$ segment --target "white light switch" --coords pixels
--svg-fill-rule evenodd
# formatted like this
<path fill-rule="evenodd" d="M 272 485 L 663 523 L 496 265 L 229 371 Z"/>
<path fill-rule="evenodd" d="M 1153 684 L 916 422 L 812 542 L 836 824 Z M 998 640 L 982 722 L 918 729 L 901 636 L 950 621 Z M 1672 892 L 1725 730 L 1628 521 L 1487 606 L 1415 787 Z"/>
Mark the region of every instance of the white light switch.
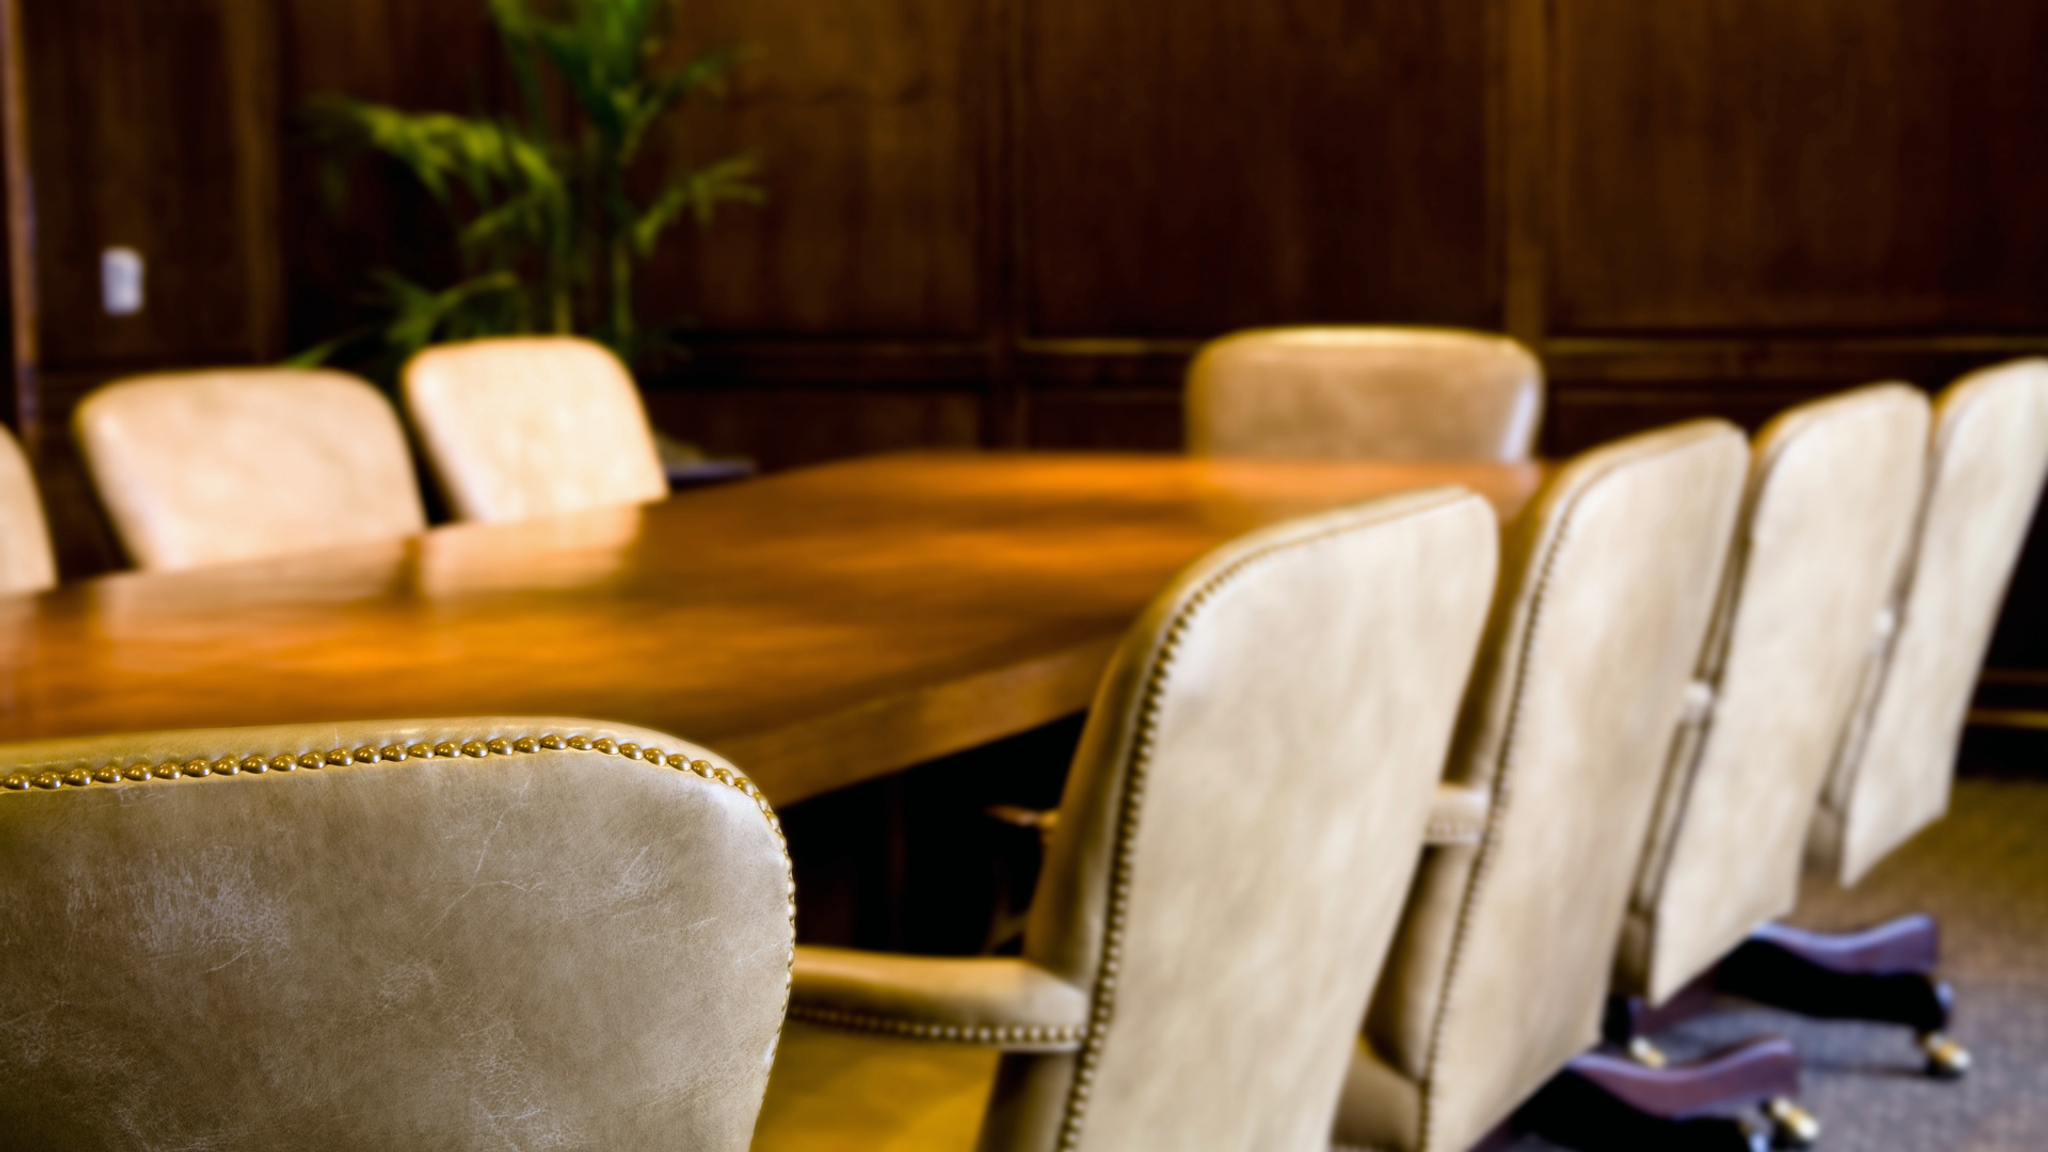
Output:
<path fill-rule="evenodd" d="M 127 316 L 140 313 L 144 306 L 145 265 L 142 255 L 132 248 L 118 246 L 105 249 L 102 254 L 101 267 L 103 306 L 106 313 L 112 316 Z"/>

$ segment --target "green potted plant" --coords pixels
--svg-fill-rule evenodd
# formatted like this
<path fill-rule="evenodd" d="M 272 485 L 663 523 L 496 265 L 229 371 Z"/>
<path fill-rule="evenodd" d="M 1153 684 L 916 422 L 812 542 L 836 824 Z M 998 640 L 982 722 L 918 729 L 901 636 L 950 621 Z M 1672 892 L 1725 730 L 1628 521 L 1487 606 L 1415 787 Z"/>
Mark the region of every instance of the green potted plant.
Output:
<path fill-rule="evenodd" d="M 372 275 L 380 320 L 305 351 L 295 361 L 316 364 L 352 350 L 375 375 L 387 377 L 414 351 L 436 341 L 536 332 L 577 333 L 605 342 L 630 365 L 672 347 L 668 330 L 648 328 L 638 317 L 634 288 L 635 267 L 650 258 L 669 228 L 687 215 L 706 225 L 721 203 L 761 201 L 752 158 L 738 155 L 667 177 L 650 194 L 634 195 L 635 174 L 650 132 L 689 97 L 722 95 L 737 55 L 730 49 L 706 53 L 664 71 L 656 65 L 676 0 L 487 0 L 523 105 L 518 115 L 478 116 L 413 112 L 336 95 L 316 97 L 305 111 L 313 137 L 326 151 L 325 178 L 332 196 L 340 197 L 354 162 L 369 152 L 397 161 L 450 215 L 462 272 L 452 285 L 423 285 L 387 268 Z"/>

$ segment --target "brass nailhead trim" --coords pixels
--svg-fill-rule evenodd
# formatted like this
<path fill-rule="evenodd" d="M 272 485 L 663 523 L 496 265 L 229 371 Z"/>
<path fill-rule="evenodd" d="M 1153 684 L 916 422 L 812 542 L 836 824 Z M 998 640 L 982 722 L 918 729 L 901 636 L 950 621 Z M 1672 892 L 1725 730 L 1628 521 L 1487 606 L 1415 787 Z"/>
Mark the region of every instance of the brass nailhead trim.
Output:
<path fill-rule="evenodd" d="M 1163 637 L 1153 664 L 1144 681 L 1111 866 L 1111 901 L 1088 1025 L 1081 1030 L 1081 1046 L 1057 1145 L 1059 1152 L 1073 1152 L 1079 1145 L 1093 1083 L 1115 1010 L 1117 985 L 1132 886 L 1132 850 L 1140 822 L 1164 689 L 1188 629 L 1210 600 L 1251 568 L 1287 549 L 1320 543 L 1334 533 L 1288 542 L 1276 548 L 1244 556 L 1190 594 Z"/>
<path fill-rule="evenodd" d="M 654 765 L 689 772 L 742 793 L 753 802 L 774 835 L 784 862 L 791 945 L 785 972 L 784 1014 L 788 1013 L 793 974 L 795 931 L 795 887 L 793 868 L 780 821 L 764 794 L 744 775 L 701 759 L 692 761 L 684 755 L 578 735 L 568 737 L 552 734 L 429 744 L 370 746 L 298 754 L 281 753 L 267 758 L 256 753 L 243 758 L 227 757 L 211 762 L 197 758 L 183 765 L 167 762 L 152 767 L 142 764 L 34 773 L 16 771 L 0 779 L 0 789 L 15 791 L 114 784 L 121 781 L 136 783 L 191 777 L 282 772 L 379 761 L 464 757 L 479 758 L 569 749 L 623 755 Z"/>
<path fill-rule="evenodd" d="M 475 756 L 509 756 L 518 752 L 573 750 L 619 754 L 719 783 L 753 800 L 780 850 L 788 911 L 788 964 L 782 973 L 782 1010 L 786 1016 L 797 959 L 797 880 L 780 820 L 760 788 L 743 774 L 677 753 L 579 736 L 499 736 L 490 740 L 443 740 L 438 744 L 385 744 L 382 749 L 366 744 L 351 752 L 342 747 L 324 752 L 280 752 L 271 756 L 222 756 L 217 760 L 191 760 L 183 765 L 105 765 L 99 769 L 71 769 L 65 773 L 16 771 L 0 780 L 0 789 L 19 791 L 120 783 L 147 783 L 189 777 L 230 777 L 239 773 L 280 773 L 356 763 L 367 766 L 380 760 L 428 760 Z"/>
<path fill-rule="evenodd" d="M 919 1039 L 984 1045 L 1019 1043 L 1053 1043 L 1070 1044 L 1082 1040 L 1087 1030 L 1083 1027 L 1059 1026 L 974 1026 L 913 1022 L 813 1006 L 796 1005 L 787 1010 L 790 1019 L 844 1029 L 907 1036 Z"/>
<path fill-rule="evenodd" d="M 1521 735 L 1528 678 L 1539 632 L 1548 621 L 1545 612 L 1559 555 L 1575 540 L 1582 489 L 1561 514 L 1548 550 L 1540 559 L 1528 601 L 1529 612 L 1519 632 L 1520 649 L 1516 652 L 1509 706 L 1498 747 L 1488 809 L 1465 890 L 1459 906 L 1438 986 L 1441 995 L 1429 1030 L 1420 1095 L 1421 1111 L 1419 1126 L 1424 1147 L 1434 1141 L 1439 1111 L 1437 1080 L 1451 995 L 1463 968 L 1477 899 L 1491 877 L 1498 848 L 1498 832 L 1514 798 L 1518 762 L 1515 757 Z"/>
<path fill-rule="evenodd" d="M 1285 543 L 1242 557 L 1190 594 L 1168 629 L 1144 682 L 1111 867 L 1111 902 L 1092 1004 L 1090 1024 L 1080 1031 L 1082 1044 L 1058 1142 L 1059 1152 L 1072 1152 L 1079 1144 L 1088 1101 L 1115 1008 L 1115 996 L 1132 886 L 1132 848 L 1140 821 L 1164 687 L 1187 631 L 1208 602 L 1252 568 L 1285 551 L 1318 544 L 1349 531 L 1349 527 Z"/>
<path fill-rule="evenodd" d="M 211 761 L 196 758 L 184 763 L 116 765 L 35 772 L 18 770 L 0 779 L 0 789 L 19 791 L 34 787 L 46 789 L 172 780 L 181 777 L 231 776 L 415 759 L 505 756 L 568 749 L 595 751 L 686 771 L 742 792 L 773 818 L 765 797 L 749 778 L 730 769 L 655 748 L 552 734 L 538 737 L 499 738 L 430 744 L 372 746 L 298 754 L 230 756 Z"/>

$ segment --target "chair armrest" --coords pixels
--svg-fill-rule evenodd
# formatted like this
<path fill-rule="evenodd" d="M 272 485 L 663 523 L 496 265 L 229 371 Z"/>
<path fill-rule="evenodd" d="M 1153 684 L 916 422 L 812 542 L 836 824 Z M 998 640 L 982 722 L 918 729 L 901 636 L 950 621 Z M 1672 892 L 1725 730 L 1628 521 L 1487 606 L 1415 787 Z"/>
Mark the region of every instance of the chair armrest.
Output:
<path fill-rule="evenodd" d="M 1477 845 L 1482 838 L 1490 810 L 1491 795 L 1488 789 L 1449 784 L 1439 784 L 1428 822 L 1425 843 L 1431 846 L 1462 846 Z"/>
<path fill-rule="evenodd" d="M 878 953 L 802 945 L 795 950 L 790 1018 L 812 1024 L 1023 1052 L 1077 1051 L 1085 1034 L 1089 1007 L 1089 994 L 1026 961 L 1013 958 L 947 958 Z"/>

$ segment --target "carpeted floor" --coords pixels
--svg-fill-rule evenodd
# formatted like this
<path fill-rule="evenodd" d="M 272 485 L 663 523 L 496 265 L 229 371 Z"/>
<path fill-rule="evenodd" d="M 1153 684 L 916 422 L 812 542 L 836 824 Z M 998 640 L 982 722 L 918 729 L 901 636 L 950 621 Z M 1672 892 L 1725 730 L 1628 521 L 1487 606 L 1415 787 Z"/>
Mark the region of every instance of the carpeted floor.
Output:
<path fill-rule="evenodd" d="M 1919 1055 L 1907 1029 L 1809 1021 L 1775 1011 L 1738 1007 L 1701 1019 L 1658 1039 L 1674 1056 L 1687 1057 L 1767 1032 L 1791 1037 L 1807 1065 L 1802 1102 L 1824 1122 L 1818 1152 L 2041 1152 L 2048 1149 L 2048 774 L 2008 773 L 1960 779 L 1950 815 L 1886 861 L 1854 891 L 1810 883 L 1793 922 L 1822 930 L 1867 926 L 1913 910 L 1934 912 L 1943 925 L 1943 974 L 1958 991 L 1954 1035 L 1971 1049 L 1977 1064 L 1960 1083 L 1937 1083 L 1919 1075 Z M 1524 1140 L 1514 1152 L 1548 1150 L 1542 1141 Z"/>

